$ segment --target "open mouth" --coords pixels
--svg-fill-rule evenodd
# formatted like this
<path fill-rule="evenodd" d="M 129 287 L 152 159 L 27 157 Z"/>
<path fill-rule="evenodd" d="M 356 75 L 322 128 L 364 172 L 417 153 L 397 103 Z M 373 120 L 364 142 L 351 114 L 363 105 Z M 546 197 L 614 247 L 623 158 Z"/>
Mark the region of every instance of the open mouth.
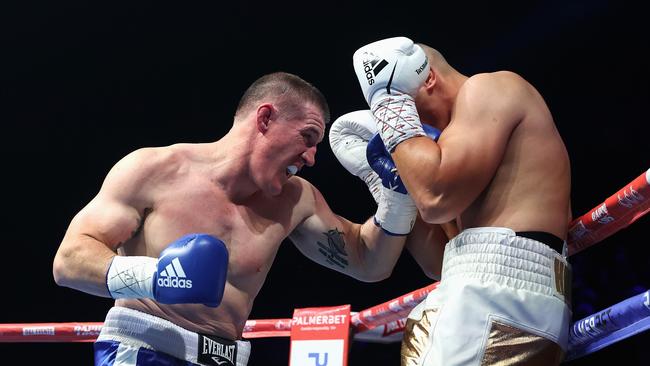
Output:
<path fill-rule="evenodd" d="M 294 175 L 298 172 L 298 167 L 294 165 L 291 165 L 286 168 L 286 173 L 288 177 L 290 177 Z"/>

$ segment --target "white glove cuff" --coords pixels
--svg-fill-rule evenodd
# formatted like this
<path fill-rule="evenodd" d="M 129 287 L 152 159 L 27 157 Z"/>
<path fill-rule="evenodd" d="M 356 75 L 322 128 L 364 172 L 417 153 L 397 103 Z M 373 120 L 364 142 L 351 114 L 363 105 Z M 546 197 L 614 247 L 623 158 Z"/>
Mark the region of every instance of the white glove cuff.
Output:
<path fill-rule="evenodd" d="M 405 235 L 409 234 L 416 220 L 418 210 L 414 202 L 410 196 L 406 194 L 399 193 L 382 186 L 382 192 L 377 211 L 375 215 L 375 222 L 387 233 L 391 235 Z"/>
<path fill-rule="evenodd" d="M 129 257 L 120 255 L 114 257 L 108 270 L 106 278 L 107 287 L 110 294 L 114 299 L 123 298 L 154 298 L 153 287 L 154 276 L 157 269 L 158 259 L 144 256 L 133 256 Z"/>
<path fill-rule="evenodd" d="M 373 98 L 371 108 L 372 113 L 375 118 L 379 132 L 388 152 L 392 153 L 397 145 L 407 139 L 418 136 L 426 136 L 421 124 L 414 100 L 410 95 L 397 92 L 393 92 L 393 94 L 381 94 L 377 93 Z"/>

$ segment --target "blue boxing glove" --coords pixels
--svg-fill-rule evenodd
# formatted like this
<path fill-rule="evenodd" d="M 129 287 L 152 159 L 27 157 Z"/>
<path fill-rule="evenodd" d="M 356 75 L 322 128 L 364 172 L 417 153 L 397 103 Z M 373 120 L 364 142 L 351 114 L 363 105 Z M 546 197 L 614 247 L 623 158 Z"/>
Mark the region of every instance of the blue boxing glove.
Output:
<path fill-rule="evenodd" d="M 377 211 L 374 217 L 375 223 L 381 227 L 387 233 L 393 235 L 406 235 L 410 232 L 417 216 L 417 208 L 408 193 L 399 175 L 395 164 L 390 154 L 387 150 L 379 134 L 375 134 L 370 140 L 367 147 L 366 154 L 367 160 L 370 166 L 378 175 L 381 180 L 382 185 L 382 189 Z M 435 128 L 427 125 L 423 125 L 426 135 L 436 141 L 439 138 L 441 131 Z"/>
<path fill-rule="evenodd" d="M 150 298 L 164 304 L 199 303 L 214 307 L 218 306 L 222 299 L 226 282 L 228 263 L 228 250 L 222 241 L 212 236 L 205 234 L 190 234 L 180 238 L 173 242 L 163 251 L 158 259 L 144 256 L 115 256 L 109 268 L 107 275 L 107 284 L 109 292 L 113 298 Z"/>
<path fill-rule="evenodd" d="M 175 241 L 166 248 L 160 255 L 155 275 L 154 298 L 158 302 L 166 304 L 185 303 L 202 303 L 206 305 L 216 307 L 221 301 L 225 286 L 228 264 L 228 250 L 222 241 L 212 236 L 204 234 L 189 234 Z"/>

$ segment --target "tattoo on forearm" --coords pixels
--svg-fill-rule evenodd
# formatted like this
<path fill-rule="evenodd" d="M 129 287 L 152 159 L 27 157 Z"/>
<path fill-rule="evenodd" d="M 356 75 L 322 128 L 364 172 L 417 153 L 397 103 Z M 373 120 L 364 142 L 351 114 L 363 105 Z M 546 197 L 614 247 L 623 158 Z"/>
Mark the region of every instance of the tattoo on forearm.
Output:
<path fill-rule="evenodd" d="M 323 233 L 327 239 L 327 244 L 317 241 L 319 248 L 319 252 L 324 255 L 328 263 L 344 269 L 348 264 L 346 257 L 348 255 L 345 250 L 345 243 L 342 233 L 336 228 Z"/>

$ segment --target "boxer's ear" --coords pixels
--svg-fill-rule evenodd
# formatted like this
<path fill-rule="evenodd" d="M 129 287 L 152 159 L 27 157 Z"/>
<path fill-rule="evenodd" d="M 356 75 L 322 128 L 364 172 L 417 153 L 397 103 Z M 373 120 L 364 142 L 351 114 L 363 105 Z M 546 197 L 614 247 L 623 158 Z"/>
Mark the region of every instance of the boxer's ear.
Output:
<path fill-rule="evenodd" d="M 270 121 L 275 117 L 276 111 L 273 105 L 269 103 L 264 103 L 259 105 L 256 112 L 256 124 L 258 131 L 264 134 L 268 129 Z"/>

